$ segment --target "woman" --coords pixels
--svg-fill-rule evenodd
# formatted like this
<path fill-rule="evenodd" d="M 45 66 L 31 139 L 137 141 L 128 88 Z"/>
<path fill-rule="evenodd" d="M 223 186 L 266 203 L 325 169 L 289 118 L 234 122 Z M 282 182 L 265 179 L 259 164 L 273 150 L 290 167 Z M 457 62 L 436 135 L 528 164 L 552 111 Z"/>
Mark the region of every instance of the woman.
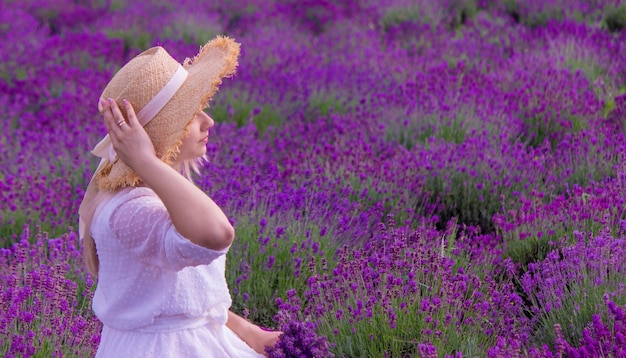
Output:
<path fill-rule="evenodd" d="M 103 324 L 101 340 L 96 357 L 257 357 L 263 355 L 265 346 L 273 346 L 281 333 L 264 330 L 230 311 L 231 299 L 225 278 L 225 256 L 234 238 L 234 229 L 215 202 L 191 182 L 191 172 L 205 156 L 209 130 L 215 123 L 204 111 L 223 78 L 234 75 L 239 54 L 239 44 L 226 37 L 218 37 L 205 45 L 195 57 L 180 64 L 161 47 L 150 48 L 131 60 L 118 71 L 103 91 L 99 105 L 109 134 L 91 152 L 102 159 L 92 178 L 80 208 L 80 234 L 84 244 L 84 256 L 89 270 L 99 278 L 92 307 Z"/>

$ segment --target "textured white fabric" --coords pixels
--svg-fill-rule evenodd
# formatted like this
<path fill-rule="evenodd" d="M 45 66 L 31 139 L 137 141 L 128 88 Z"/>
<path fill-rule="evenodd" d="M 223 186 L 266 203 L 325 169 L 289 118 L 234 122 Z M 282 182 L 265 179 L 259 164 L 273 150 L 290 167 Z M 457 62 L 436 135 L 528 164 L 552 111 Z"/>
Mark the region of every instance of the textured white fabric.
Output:
<path fill-rule="evenodd" d="M 99 263 L 98 283 L 93 301 L 93 310 L 104 325 L 101 342 L 96 357 L 101 358 L 115 357 L 262 357 L 250 348 L 225 325 L 231 298 L 225 278 L 225 255 L 228 250 L 216 251 L 199 246 L 182 237 L 175 228 L 163 203 L 150 188 L 127 188 L 117 192 L 110 201 L 97 209 L 91 227 L 98 251 Z"/>

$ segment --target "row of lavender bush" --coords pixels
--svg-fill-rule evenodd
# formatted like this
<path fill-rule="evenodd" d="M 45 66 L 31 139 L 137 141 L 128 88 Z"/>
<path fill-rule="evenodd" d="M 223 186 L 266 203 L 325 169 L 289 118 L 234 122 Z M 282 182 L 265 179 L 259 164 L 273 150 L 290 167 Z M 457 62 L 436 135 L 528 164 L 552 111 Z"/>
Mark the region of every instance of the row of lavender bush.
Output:
<path fill-rule="evenodd" d="M 260 324 L 287 332 L 269 356 L 422 357 L 452 356 L 617 357 L 626 355 L 626 268 L 623 263 L 626 224 L 624 220 L 626 85 L 626 5 L 619 1 L 417 0 L 272 1 L 154 2 L 33 0 L 0 4 L 0 114 L 1 118 L 0 229 L 0 352 L 6 356 L 91 356 L 98 343 L 101 324 L 89 309 L 96 283 L 83 267 L 76 233 L 77 209 L 96 162 L 87 152 L 105 132 L 94 103 L 109 78 L 124 62 L 148 46 L 164 45 L 178 61 L 195 53 L 200 45 L 217 34 L 228 34 L 243 44 L 238 76 L 224 83 L 210 110 L 217 122 L 208 145 L 210 160 L 196 183 L 219 203 L 236 224 L 237 240 L 229 254 L 227 273 L 236 311 Z"/>

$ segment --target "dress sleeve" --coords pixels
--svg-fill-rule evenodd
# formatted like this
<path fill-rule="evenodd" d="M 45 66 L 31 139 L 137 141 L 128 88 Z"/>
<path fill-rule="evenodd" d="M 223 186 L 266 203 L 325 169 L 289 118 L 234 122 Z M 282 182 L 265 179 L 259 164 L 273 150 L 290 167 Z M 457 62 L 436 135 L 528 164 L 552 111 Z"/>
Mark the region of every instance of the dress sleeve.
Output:
<path fill-rule="evenodd" d="M 141 261 L 159 267 L 178 271 L 188 266 L 196 266 L 204 264 L 209 264 L 214 260 L 227 253 L 229 248 L 218 251 L 209 249 L 196 244 L 183 237 L 176 229 L 164 205 L 156 195 L 142 195 L 132 197 L 120 203 L 111 214 L 109 224 L 115 238 L 118 242 Z"/>

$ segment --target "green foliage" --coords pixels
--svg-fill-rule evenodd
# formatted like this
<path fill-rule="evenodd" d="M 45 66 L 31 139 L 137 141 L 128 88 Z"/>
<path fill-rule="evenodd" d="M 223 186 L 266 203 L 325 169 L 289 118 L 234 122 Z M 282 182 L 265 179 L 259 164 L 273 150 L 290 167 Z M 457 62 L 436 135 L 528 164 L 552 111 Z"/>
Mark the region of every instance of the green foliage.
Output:
<path fill-rule="evenodd" d="M 86 188 L 93 173 L 96 169 L 99 163 L 98 158 L 93 158 L 87 165 L 84 161 L 79 163 L 65 159 L 76 155 L 70 148 L 56 153 L 56 155 L 51 154 L 49 158 L 43 158 L 45 165 L 39 165 L 40 175 L 53 179 L 61 178 L 74 189 L 82 188 Z M 71 197 L 66 198 L 71 202 L 75 202 L 82 199 L 82 195 L 74 190 Z"/>
<path fill-rule="evenodd" d="M 358 104 L 356 100 L 347 101 L 343 101 L 337 96 L 325 93 L 318 92 L 309 97 L 309 105 L 305 115 L 309 118 L 316 119 L 319 117 L 324 117 L 328 118 L 332 114 L 344 114 L 354 107 Z"/>
<path fill-rule="evenodd" d="M 463 25 L 465 25 L 468 20 L 473 19 L 477 15 L 478 11 L 478 7 L 477 0 L 459 0 L 452 3 L 451 8 L 452 16 L 452 28 L 457 28 Z"/>
<path fill-rule="evenodd" d="M 575 345 L 579 343 L 583 337 L 582 332 L 592 320 L 593 315 L 606 310 L 603 300 L 603 295 L 606 289 L 603 287 L 597 287 L 591 282 L 586 280 L 581 283 L 573 282 L 569 293 L 566 297 L 566 303 L 562 306 L 544 313 L 540 319 L 539 327 L 535 333 L 536 343 L 550 345 L 554 344 L 556 336 L 554 329 L 554 324 L 560 324 L 565 338 L 571 345 Z M 618 300 L 617 304 L 621 305 L 626 304 L 626 299 Z"/>
<path fill-rule="evenodd" d="M 413 122 L 407 122 L 401 125 L 395 125 L 392 123 L 386 127 L 385 140 L 389 142 L 395 142 L 409 150 L 412 150 L 415 145 L 419 143 L 424 143 L 432 136 L 433 136 L 436 130 L 433 125 L 427 125 L 419 126 Z"/>
<path fill-rule="evenodd" d="M 67 232 L 67 226 L 57 226 L 53 227 L 49 220 L 40 216 L 37 213 L 27 214 L 33 210 L 27 209 L 23 210 L 19 209 L 14 211 L 8 210 L 4 210 L 0 211 L 0 218 L 2 218 L 2 222 L 0 225 L 0 248 L 9 248 L 15 243 L 19 241 L 24 231 L 24 227 L 37 226 L 42 232 L 46 232 L 55 237 L 57 237 Z M 27 240 L 32 244 L 36 243 L 37 238 L 36 236 L 30 235 Z"/>
<path fill-rule="evenodd" d="M 267 104 L 263 105 L 251 99 L 244 93 L 237 93 L 225 90 L 216 95 L 215 101 L 210 111 L 213 119 L 217 122 L 229 122 L 234 123 L 239 127 L 249 123 L 254 123 L 258 131 L 262 134 L 266 132 L 268 128 L 281 125 L 285 118 L 277 109 Z"/>
<path fill-rule="evenodd" d="M 312 273 L 311 268 L 320 267 L 333 255 L 334 251 L 326 240 L 318 235 L 320 229 L 311 225 L 309 228 L 311 233 L 308 239 L 302 232 L 302 228 L 298 226 L 296 222 L 291 222 L 285 229 L 284 235 L 279 238 L 268 232 L 261 235 L 259 224 L 252 223 L 250 218 L 240 218 L 236 226 L 237 238 L 229 253 L 226 265 L 226 277 L 233 299 L 232 309 L 239 314 L 262 326 L 275 328 L 276 323 L 273 317 L 277 314 L 276 298 L 280 297 L 286 299 L 288 290 L 295 289 L 299 292 L 304 291 L 307 281 Z M 276 227 L 273 221 L 268 224 L 268 228 Z M 265 239 L 268 243 L 261 243 Z M 319 249 L 314 248 L 318 245 Z"/>
<path fill-rule="evenodd" d="M 18 80 L 23 80 L 27 78 L 27 73 L 26 69 L 22 68 L 17 68 L 15 72 L 15 78 Z"/>
<path fill-rule="evenodd" d="M 610 114 L 616 107 L 615 99 L 614 98 L 610 98 L 605 101 L 602 113 L 604 118 L 607 118 Z"/>
<path fill-rule="evenodd" d="M 247 18 L 254 15 L 258 12 L 257 5 L 253 4 L 248 4 L 244 7 L 242 7 L 237 5 L 230 7 L 227 6 L 223 8 L 223 15 L 226 20 L 225 31 L 229 32 L 228 31 L 236 27 L 243 21 Z M 237 2 L 233 2 L 234 5 Z"/>
<path fill-rule="evenodd" d="M 59 13 L 59 11 L 55 9 L 42 7 L 37 7 L 39 8 L 35 8 L 35 11 L 33 15 L 41 22 L 50 24 L 51 20 L 53 20 L 58 17 Z"/>
<path fill-rule="evenodd" d="M 149 48 L 151 43 L 152 38 L 150 34 L 146 32 L 141 31 L 135 28 L 128 29 L 105 29 L 108 38 L 115 39 L 121 39 L 126 53 L 131 50 L 145 50 Z"/>
<path fill-rule="evenodd" d="M 42 341 L 40 345 L 35 353 L 32 357 L 35 358 L 45 358 L 52 357 L 54 352 L 55 343 L 49 340 L 42 340 Z M 73 357 L 71 354 L 69 357 Z"/>
<path fill-rule="evenodd" d="M 435 136 L 442 139 L 447 142 L 450 143 L 460 144 L 464 142 L 466 137 L 466 133 L 463 127 L 459 116 L 457 115 L 456 117 L 450 120 L 446 121 L 447 123 L 439 127 L 439 128 Z"/>
<path fill-rule="evenodd" d="M 605 8 L 604 15 L 602 22 L 604 27 L 611 32 L 619 32 L 626 28 L 626 4 L 622 3 L 617 7 L 612 4 L 609 5 Z"/>
<path fill-rule="evenodd" d="M 113 12 L 121 10 L 125 7 L 125 1 L 121 0 L 112 0 L 110 3 L 110 10 Z"/>
<path fill-rule="evenodd" d="M 0 228 L 0 247 L 5 248 L 11 247 L 15 242 L 19 241 L 19 237 L 21 234 L 25 225 L 27 225 L 28 217 L 23 212 L 18 210 L 14 211 L 4 210 L 0 214 L 2 221 Z"/>
<path fill-rule="evenodd" d="M 621 95 L 626 94 L 626 87 L 621 87 L 616 90 L 614 95 L 612 92 L 596 91 L 596 95 L 600 98 L 600 100 L 604 102 L 604 106 L 602 112 L 603 116 L 605 119 L 611 116 L 612 112 L 616 109 L 616 103 L 615 98 Z"/>
<path fill-rule="evenodd" d="M 514 190 L 519 189 L 523 184 L 519 183 L 503 191 L 504 187 L 496 188 L 479 174 L 473 175 L 450 168 L 434 176 L 428 177 L 424 186 L 424 191 L 429 194 L 428 201 L 440 208 L 435 212 L 439 217 L 439 222 L 442 226 L 453 218 L 458 219 L 459 223 L 480 226 L 485 233 L 493 230 L 492 216 L 502 209 L 501 196 L 507 197 Z"/>
<path fill-rule="evenodd" d="M 333 349 L 336 356 L 357 357 L 383 357 L 393 352 L 392 356 L 403 357 L 416 355 L 419 333 L 428 326 L 424 322 L 424 317 L 418 313 L 419 303 L 417 302 L 407 308 L 408 314 L 402 313 L 398 315 L 396 329 L 391 329 L 387 315 L 382 306 L 376 306 L 373 310 L 371 318 L 352 323 L 347 319 L 338 320 L 330 315 L 322 319 L 320 334 L 328 337 L 331 343 L 335 345 Z M 349 300 L 341 302 L 333 302 L 338 306 L 344 308 L 349 305 L 355 307 L 357 298 L 352 296 Z M 390 306 L 399 308 L 401 300 L 396 298 Z"/>
<path fill-rule="evenodd" d="M 551 20 L 555 20 L 559 21 L 563 19 L 565 14 L 563 9 L 555 5 L 548 4 L 539 11 L 535 10 L 529 11 L 525 8 L 525 1 L 521 0 L 502 0 L 502 3 L 507 14 L 508 14 L 517 22 L 532 28 L 544 26 Z M 584 21 L 583 15 L 578 12 L 569 15 L 579 21 Z"/>
<path fill-rule="evenodd" d="M 382 27 L 383 31 L 387 31 L 391 28 L 400 25 L 404 23 L 417 22 L 429 23 L 431 21 L 424 12 L 419 6 L 409 6 L 411 7 L 399 8 L 393 8 L 386 11 L 384 15 L 380 21 L 380 26 Z"/>
<path fill-rule="evenodd" d="M 562 182 L 566 183 L 570 186 L 575 185 L 585 186 L 593 182 L 600 182 L 609 178 L 615 177 L 616 173 L 614 168 L 618 161 L 616 155 L 609 159 L 591 161 L 583 159 L 577 163 L 580 165 L 574 165 L 572 173 Z M 561 192 L 562 187 L 555 188 L 555 192 Z M 561 174 L 559 170 L 557 174 Z"/>
<path fill-rule="evenodd" d="M 12 61 L 5 62 L 0 62 L 0 80 L 4 81 L 8 86 L 10 88 L 14 87 L 16 80 L 20 81 L 28 78 L 28 73 L 26 68 L 20 67 Z"/>
<path fill-rule="evenodd" d="M 553 151 L 556 146 L 562 139 L 564 133 L 577 133 L 586 128 L 587 123 L 580 115 L 567 115 L 567 119 L 571 125 L 567 127 L 557 122 L 554 112 L 549 113 L 535 114 L 529 115 L 523 114 L 524 130 L 518 139 L 524 143 L 529 147 L 537 148 L 544 144 L 547 139 Z"/>
<path fill-rule="evenodd" d="M 617 222 L 624 217 L 615 207 L 592 211 L 589 201 L 593 199 L 591 195 L 583 192 L 580 196 L 575 198 L 573 205 L 580 207 L 590 207 L 590 214 L 584 218 L 576 213 L 570 214 L 568 208 L 563 208 L 562 217 L 558 218 L 533 211 L 524 212 L 523 215 L 531 215 L 536 218 L 533 222 L 517 225 L 515 230 L 498 233 L 502 238 L 505 245 L 504 258 L 510 258 L 516 263 L 520 264 L 520 272 L 526 272 L 528 264 L 542 261 L 546 258 L 547 254 L 565 244 L 573 243 L 574 233 L 576 231 L 588 233 L 593 236 L 599 234 L 608 224 L 612 232 L 618 232 Z M 507 218 L 514 220 L 516 218 Z"/>
<path fill-rule="evenodd" d="M 376 303 L 370 305 L 367 301 L 371 298 L 366 283 L 359 276 L 335 279 L 350 281 L 344 284 L 348 289 L 338 298 L 325 296 L 322 288 L 321 301 L 313 304 L 324 306 L 325 312 L 319 319 L 318 334 L 327 336 L 334 346 L 332 350 L 339 357 L 396 357 L 417 356 L 419 343 L 430 341 L 437 349 L 437 353 L 441 355 L 463 352 L 463 356 L 486 356 L 486 348 L 494 343 L 495 337 L 485 332 L 482 319 L 474 309 L 462 310 L 460 302 L 467 300 L 471 306 L 477 302 L 475 292 L 483 289 L 469 285 L 461 292 L 449 293 L 441 272 L 424 273 L 415 262 L 418 271 L 416 279 L 418 286 L 417 292 L 407 295 L 400 294 L 401 288 L 407 286 L 408 282 L 395 286 L 381 284 L 376 287 Z M 448 303 L 437 308 L 424 311 L 421 307 L 422 300 L 431 300 L 435 298 Z M 388 271 L 383 274 L 406 279 L 406 272 L 396 271 Z M 325 277 L 329 271 L 319 272 L 318 277 Z M 363 312 L 353 317 L 353 312 L 358 310 Z M 346 262 L 356 259 L 349 255 Z M 460 304 L 449 303 L 458 299 Z M 431 260 L 437 261 L 436 255 Z M 407 252 L 405 257 L 411 257 Z M 361 304 L 364 308 L 358 309 Z M 425 254 L 420 252 L 417 256 Z"/>
<path fill-rule="evenodd" d="M 423 192 L 416 192 L 405 186 L 397 187 L 397 185 L 393 180 L 384 176 L 374 175 L 362 176 L 342 168 L 326 170 L 323 175 L 327 178 L 332 178 L 332 180 L 339 180 L 340 184 L 337 190 L 338 197 L 345 197 L 349 199 L 351 203 L 359 203 L 357 212 L 366 212 L 370 209 L 383 206 L 379 217 L 372 217 L 373 221 L 381 220 L 392 213 L 396 222 L 410 224 L 410 225 L 417 224 L 416 219 L 428 216 L 427 211 L 424 207 L 424 203 Z M 360 238 L 352 238 L 357 241 Z"/>
<path fill-rule="evenodd" d="M 554 330 L 555 324 L 560 324 L 565 338 L 573 347 L 583 340 L 583 331 L 590 323 L 594 314 L 601 314 L 606 320 L 607 312 L 605 295 L 611 296 L 616 305 L 621 306 L 626 304 L 626 295 L 624 295 L 624 285 L 626 285 L 626 278 L 622 272 L 616 272 L 615 268 L 603 262 L 592 262 L 581 260 L 578 268 L 567 268 L 576 272 L 574 275 L 577 279 L 568 280 L 565 292 L 561 292 L 561 285 L 557 284 L 556 287 L 540 287 L 531 296 L 531 301 L 535 307 L 541 307 L 538 327 L 534 334 L 535 343 L 551 345 L 555 342 L 556 336 Z M 547 300 L 553 303 L 549 306 L 541 302 Z M 568 276 L 567 272 L 558 272 L 564 276 Z M 610 252 L 605 253 L 607 258 L 611 256 Z"/>
<path fill-rule="evenodd" d="M 161 33 L 161 38 L 167 38 L 171 39 L 178 38 L 182 39 L 185 43 L 194 44 L 201 46 L 205 44 L 209 40 L 221 33 L 220 29 L 211 26 L 205 23 L 199 23 L 199 21 L 192 18 L 179 18 L 164 27 Z"/>
<path fill-rule="evenodd" d="M 20 119 L 19 115 L 15 115 L 8 118 L 5 117 L 5 120 L 9 123 L 6 129 L 11 132 L 16 131 L 20 126 Z M 13 141 L 11 146 L 7 145 L 7 143 L 3 143 L 5 146 L 11 148 L 17 153 L 21 150 L 22 147 L 20 142 L 18 141 Z M 4 179 L 3 175 L 4 174 L 0 173 L 0 176 Z"/>
<path fill-rule="evenodd" d="M 467 68 L 470 69 L 474 67 L 472 60 L 465 52 L 460 54 L 456 54 L 452 56 L 445 53 L 443 56 L 449 68 L 454 68 L 458 66 L 458 64 L 462 62 L 466 64 Z M 462 39 L 463 35 L 461 31 L 457 30 L 457 37 Z"/>
<path fill-rule="evenodd" d="M 501 188 L 493 188 L 480 174 L 471 176 L 468 172 L 459 172 L 454 169 L 448 168 L 434 176 L 428 175 L 420 194 L 408 193 L 404 197 L 414 201 L 414 205 L 407 205 L 415 209 L 415 213 L 429 216 L 433 214 L 433 206 L 437 208 L 434 213 L 438 215 L 442 226 L 453 218 L 458 218 L 461 223 L 481 226 L 485 230 L 490 231 L 493 227 L 491 220 L 492 216 L 501 209 L 500 195 L 507 195 L 512 190 L 522 190 L 522 184 L 514 189 L 507 189 L 506 193 L 498 192 Z M 452 119 L 435 114 L 415 117 L 401 124 L 391 122 L 386 128 L 386 140 L 398 143 L 410 150 L 417 145 L 429 146 L 431 140 L 441 140 L 453 144 L 463 144 L 470 133 L 479 127 L 474 123 L 473 114 L 469 111 L 459 109 Z M 381 199 L 387 205 L 399 202 L 387 200 Z M 406 215 L 405 211 L 393 215 L 400 215 L 403 221 Z M 407 207 L 405 202 L 400 206 Z M 480 173 L 480 168 L 475 170 Z"/>
<path fill-rule="evenodd" d="M 79 165 L 63 158 L 72 157 L 73 153 L 57 153 L 54 157 L 41 157 L 41 163 L 37 163 L 39 172 L 37 177 L 46 179 L 36 182 L 23 181 L 21 186 L 16 186 L 11 189 L 21 194 L 17 195 L 17 200 L 13 201 L 14 208 L 5 208 L 0 211 L 0 247 L 8 247 L 20 237 L 25 226 L 38 226 L 53 237 L 57 237 L 67 232 L 68 228 L 76 226 L 78 218 L 77 208 L 73 212 L 67 207 L 62 208 L 56 213 L 48 212 L 44 209 L 38 209 L 38 206 L 43 204 L 50 199 L 44 196 L 49 194 L 41 190 L 52 190 L 60 181 L 72 188 L 66 196 L 67 203 L 59 204 L 79 203 L 82 198 L 80 188 L 86 188 L 88 178 L 84 175 L 90 175 L 95 170 L 97 162 L 93 161 L 88 169 L 83 163 Z M 30 201 L 27 194 L 37 192 L 38 201 Z M 34 243 L 35 237 L 30 237 L 29 242 Z"/>
<path fill-rule="evenodd" d="M 521 20 L 520 8 L 519 4 L 517 0 L 503 0 L 502 2 L 504 6 L 506 13 L 510 15 L 516 22 L 520 22 Z"/>
<path fill-rule="evenodd" d="M 397 122 L 391 122 L 386 126 L 385 133 L 385 139 L 389 142 L 394 142 L 399 144 L 410 150 L 417 144 L 427 145 L 428 141 L 432 138 L 437 138 L 449 143 L 461 144 L 465 141 L 467 134 L 465 114 L 460 110 L 453 118 L 443 117 L 437 114 L 412 115 L 409 119 L 401 123 Z"/>
<path fill-rule="evenodd" d="M 53 248 L 49 246 L 48 233 L 39 229 L 32 231 L 25 227 L 28 232 L 24 234 L 34 245 L 19 248 L 25 260 L 8 255 L 8 270 L 2 278 L 4 285 L 8 284 L 9 293 L 12 289 L 21 294 L 6 297 L 4 302 L 19 314 L 9 315 L 3 333 L 5 337 L 23 338 L 24 344 L 34 350 L 33 357 L 63 356 L 68 357 L 82 357 L 93 354 L 90 338 L 100 333 L 101 324 L 95 317 L 91 308 L 93 287 L 87 287 L 87 279 L 81 267 L 77 267 L 75 253 L 79 240 L 71 241 L 68 232 L 62 235 L 63 246 Z M 11 340 L 0 340 L 0 355 L 4 356 L 9 352 L 15 353 Z M 37 288 L 30 286 L 35 276 L 44 279 L 44 284 L 40 280 Z M 27 312 L 33 314 L 27 319 L 22 317 L 21 312 Z"/>
<path fill-rule="evenodd" d="M 590 60 L 586 60 L 574 58 L 566 55 L 565 58 L 565 64 L 568 69 L 573 73 L 580 70 L 585 76 L 589 81 L 589 83 L 592 83 L 598 79 L 599 77 L 606 78 L 607 73 L 607 69 L 602 66 L 592 59 Z"/>
<path fill-rule="evenodd" d="M 546 234 L 539 237 L 536 233 L 527 238 L 521 239 L 518 237 L 514 237 L 513 233 L 507 233 L 508 240 L 506 242 L 506 248 L 504 253 L 504 257 L 510 258 L 516 263 L 520 264 L 520 268 L 521 272 L 526 272 L 529 264 L 542 261 L 546 257 L 548 253 L 554 250 L 561 237 L 557 236 L 557 234 Z"/>

